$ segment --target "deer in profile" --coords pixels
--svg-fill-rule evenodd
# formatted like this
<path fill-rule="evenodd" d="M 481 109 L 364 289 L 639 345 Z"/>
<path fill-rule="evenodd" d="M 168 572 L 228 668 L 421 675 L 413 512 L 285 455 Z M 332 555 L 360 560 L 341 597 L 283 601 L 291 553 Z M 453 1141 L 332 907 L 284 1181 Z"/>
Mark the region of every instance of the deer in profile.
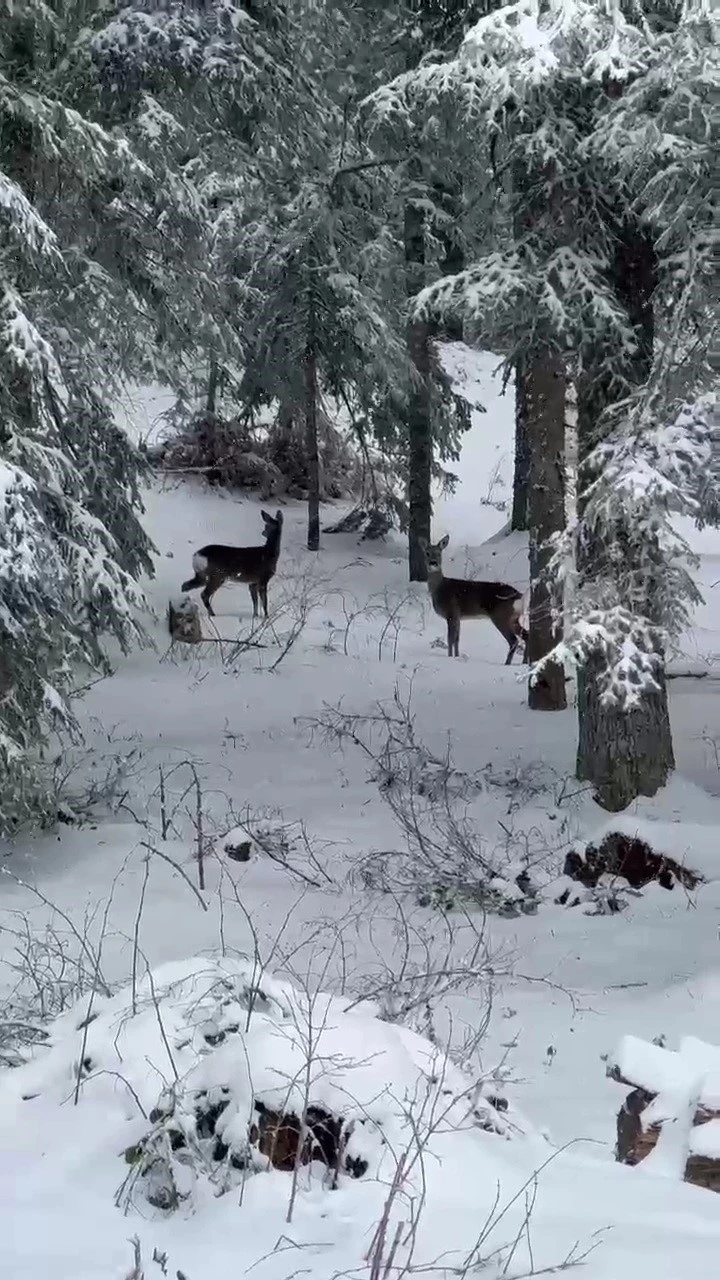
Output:
<path fill-rule="evenodd" d="M 242 547 L 236 547 L 214 544 L 205 546 L 193 554 L 192 561 L 195 576 L 182 584 L 182 592 L 192 591 L 202 587 L 201 598 L 209 615 L 214 616 L 211 600 L 218 589 L 228 581 L 246 583 L 249 587 L 253 605 L 253 619 L 258 617 L 258 599 L 262 602 L 264 617 L 268 617 L 267 598 L 268 581 L 275 575 L 279 556 L 283 521 L 282 511 L 278 510 L 274 517 L 262 510 L 261 514 L 264 524 L 265 545 Z"/>
<path fill-rule="evenodd" d="M 442 573 L 442 554 L 450 541 L 447 534 L 436 544 L 430 545 L 424 539 L 421 544 L 425 556 L 428 573 L 427 584 L 434 611 L 447 622 L 447 636 L 448 656 L 458 657 L 461 619 L 488 618 L 506 640 L 509 648 L 505 664 L 509 666 L 522 639 L 526 662 L 528 633 L 521 623 L 523 593 L 504 583 L 447 578 Z"/>

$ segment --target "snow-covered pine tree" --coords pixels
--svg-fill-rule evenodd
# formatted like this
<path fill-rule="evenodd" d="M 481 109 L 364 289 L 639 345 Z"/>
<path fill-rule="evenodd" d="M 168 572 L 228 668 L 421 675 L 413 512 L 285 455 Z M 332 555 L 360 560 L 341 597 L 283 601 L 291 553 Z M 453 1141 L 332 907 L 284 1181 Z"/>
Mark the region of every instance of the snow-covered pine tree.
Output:
<path fill-rule="evenodd" d="M 135 1 L 100 6 L 78 33 L 67 62 L 77 94 L 124 134 L 146 166 L 150 178 L 140 193 L 121 193 L 113 203 L 113 237 L 103 247 L 152 313 L 155 326 L 147 370 L 176 388 L 180 405 L 195 408 L 200 400 L 217 402 L 219 387 L 239 378 L 245 349 L 218 256 L 218 229 L 226 218 L 234 219 L 258 180 L 258 155 L 282 136 L 289 93 L 288 23 L 284 5 L 228 4 L 217 0 L 203 5 L 180 0 L 159 6 Z"/>
<path fill-rule="evenodd" d="M 403 242 L 405 266 L 405 290 L 411 306 L 405 327 L 408 352 L 414 371 L 403 417 L 407 439 L 408 479 L 408 551 L 410 580 L 425 581 L 427 574 L 423 543 L 430 540 L 432 512 L 432 483 L 438 450 L 443 451 L 444 426 L 434 409 L 444 398 L 438 387 L 439 366 L 433 340 L 440 334 L 457 338 L 462 334 L 462 312 L 446 308 L 444 313 L 420 314 L 412 303 L 431 279 L 463 266 L 469 218 L 464 192 L 464 157 L 456 152 L 442 130 L 426 130 L 406 99 L 398 111 L 402 88 L 396 102 L 383 88 L 371 95 L 367 115 L 371 136 L 379 152 L 395 154 L 395 178 L 403 199 Z M 440 57 L 457 42 L 469 22 L 488 7 L 486 3 L 470 3 L 466 0 L 408 0 L 394 7 L 395 45 L 401 72 L 397 84 L 404 85 L 427 56 Z M 389 62 L 385 75 L 393 74 Z M 476 190 L 472 202 L 478 204 Z"/>
<path fill-rule="evenodd" d="M 674 765 L 664 675 L 664 651 L 688 622 L 688 609 L 700 599 L 688 566 L 694 561 L 674 522 L 677 514 L 692 515 L 700 522 L 718 508 L 718 469 L 712 408 L 701 394 L 714 381 L 708 360 L 717 330 L 717 299 L 712 268 L 712 92 L 720 77 L 713 27 L 703 4 L 671 5 L 650 2 L 643 5 L 646 24 L 643 51 L 623 78 L 613 75 L 591 144 L 624 198 L 624 219 L 606 207 L 604 214 L 615 234 L 614 288 L 634 326 L 635 348 L 609 368 L 588 356 L 579 386 L 580 442 L 586 456 L 579 529 L 580 589 L 596 606 L 605 600 L 605 619 L 596 613 L 589 636 L 578 630 L 573 640 L 583 657 L 579 682 L 580 724 L 577 776 L 591 780 L 604 807 L 620 809 L 638 794 L 654 794 Z"/>
<path fill-rule="evenodd" d="M 114 423 L 107 399 L 120 363 L 115 348 L 141 322 L 121 283 L 99 264 L 92 251 L 98 224 L 92 201 L 102 191 L 110 203 L 113 190 L 135 181 L 139 171 L 126 146 L 66 104 L 59 70 L 63 46 L 63 16 L 36 0 L 19 8 L 3 5 L 0 26 L 0 495 L 0 831 L 9 832 L 21 823 L 53 815 L 53 800 L 42 755 L 52 731 L 72 726 L 69 698 L 81 668 L 105 669 L 103 636 L 113 635 L 124 647 L 137 638 L 138 573 L 151 571 L 150 547 L 138 521 L 138 457 Z"/>
<path fill-rule="evenodd" d="M 238 392 L 244 414 L 277 405 L 284 435 L 290 442 L 296 421 L 305 423 L 305 482 L 310 498 L 308 545 L 317 547 L 319 482 L 315 460 L 318 398 L 326 393 L 345 410 L 362 446 L 373 438 L 398 458 L 408 452 L 400 424 L 417 381 L 404 345 L 401 307 L 403 251 L 392 165 L 368 151 L 356 124 L 357 105 L 377 77 L 373 57 L 387 29 L 384 7 L 367 3 L 344 7 L 328 4 L 288 7 L 295 29 L 289 98 L 295 97 L 293 109 L 286 112 L 291 122 L 273 147 L 266 149 L 256 185 L 233 211 L 228 208 L 217 233 L 224 276 L 246 344 L 245 368 Z M 441 379 L 433 388 L 433 410 L 438 404 L 449 449 L 455 444 L 451 421 L 457 404 Z"/>
<path fill-rule="evenodd" d="M 520 0 L 481 20 L 451 65 L 423 67 L 414 77 L 404 77 L 384 93 L 386 112 L 407 118 L 409 99 L 420 97 L 431 122 L 463 104 L 473 135 L 499 142 L 516 203 L 516 241 L 508 252 L 489 254 L 457 277 L 425 292 L 420 305 L 456 305 L 461 300 L 481 322 L 489 340 L 523 361 L 547 353 L 576 360 L 595 411 L 585 415 L 585 453 L 613 424 L 600 416 L 608 401 L 600 392 L 611 374 L 627 394 L 647 372 L 643 327 L 638 321 L 634 253 L 646 238 L 657 253 L 646 196 L 667 186 L 667 174 L 678 174 L 678 154 L 692 156 L 691 192 L 704 199 L 707 184 L 697 176 L 708 160 L 706 105 L 701 105 L 713 57 L 707 48 L 707 23 L 692 5 L 684 9 L 695 66 L 676 95 L 663 90 L 657 80 L 660 64 L 675 68 L 671 46 L 678 33 L 678 13 L 664 5 L 667 34 L 659 41 L 652 25 L 656 7 L 645 14 L 575 1 L 572 5 Z M 618 738 L 617 788 L 594 779 L 601 802 L 618 808 L 641 790 L 657 790 L 673 760 L 664 690 L 647 672 L 662 665 L 662 654 L 646 627 L 646 645 L 624 669 L 633 687 L 621 715 L 630 711 L 636 729 L 643 724 L 644 750 L 633 754 L 633 744 Z M 609 609 L 602 587 L 608 583 L 595 553 L 584 572 L 585 610 L 602 601 L 605 624 L 602 641 L 597 625 L 588 630 L 581 617 L 572 633 L 575 655 L 600 664 L 592 687 L 607 713 L 629 652 L 627 621 Z M 635 146 L 641 137 L 631 124 L 638 94 L 645 95 L 646 128 L 652 132 L 649 107 L 667 103 L 666 117 L 675 120 L 684 102 L 698 102 L 685 120 L 698 131 L 696 145 L 668 151 L 662 130 L 643 138 L 644 157 Z M 630 612 L 640 606 L 628 592 L 623 557 L 605 507 L 603 532 L 615 593 L 625 594 Z M 612 140 L 602 129 L 608 118 L 627 110 L 625 165 L 620 164 L 620 128 Z M 537 187 L 539 216 L 527 219 L 527 184 Z M 648 507 L 640 530 L 647 545 L 655 545 Z M 586 531 L 593 511 L 588 493 L 579 526 Z M 705 48 L 702 64 L 697 58 L 697 32 L 702 29 Z M 658 581 L 658 572 L 646 579 L 646 595 Z M 558 560 L 543 549 L 546 571 Z M 638 564 L 629 562 L 635 579 L 642 575 Z M 612 725 L 607 720 L 607 738 L 614 748 Z M 687 94 L 693 76 L 697 92 Z M 656 79 L 645 78 L 653 66 Z M 581 722 L 588 713 L 581 703 Z"/>
<path fill-rule="evenodd" d="M 628 328 L 603 278 L 603 243 L 598 244 L 590 211 L 594 177 L 578 147 L 594 90 L 579 83 L 576 61 L 583 46 L 549 5 L 542 16 L 536 5 L 522 2 L 491 11 L 472 28 L 454 59 L 424 66 L 383 91 L 382 104 L 386 115 L 410 122 L 422 110 L 427 134 L 433 137 L 451 117 L 456 151 L 480 153 L 497 176 L 496 204 L 504 214 L 495 244 L 487 245 L 466 270 L 427 289 L 420 299 L 421 309 L 464 309 L 486 344 L 505 353 L 508 370 L 522 367 L 522 406 L 527 417 L 530 470 L 528 494 L 531 541 L 531 644 L 534 658 L 546 656 L 558 639 L 559 611 L 550 580 L 551 538 L 563 530 L 564 365 L 585 341 L 610 346 L 629 340 Z M 558 664 L 551 664 L 531 686 L 531 700 L 538 706 L 553 708 L 565 705 L 564 679 Z M 600 44 L 612 25 L 600 19 Z M 559 49 L 545 56 L 553 38 Z"/>

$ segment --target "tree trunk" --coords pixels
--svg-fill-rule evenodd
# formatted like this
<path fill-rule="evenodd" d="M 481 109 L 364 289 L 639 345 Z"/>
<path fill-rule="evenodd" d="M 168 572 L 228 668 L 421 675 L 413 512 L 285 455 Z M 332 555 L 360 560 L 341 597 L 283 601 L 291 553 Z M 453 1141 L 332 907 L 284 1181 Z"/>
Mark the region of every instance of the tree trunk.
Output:
<path fill-rule="evenodd" d="M 216 359 L 211 359 L 209 372 L 206 402 L 206 412 L 215 416 L 216 411 L 217 395 L 219 379 L 219 367 Z"/>
<path fill-rule="evenodd" d="M 528 530 L 527 509 L 528 502 L 529 450 L 527 415 L 527 401 L 521 359 L 518 359 L 515 369 L 515 439 L 513 492 L 511 522 L 511 530 L 524 532 Z"/>
<path fill-rule="evenodd" d="M 603 661 L 600 655 L 586 663 L 578 674 L 578 710 L 579 724 L 576 772 L 578 779 L 593 784 L 597 803 L 613 813 L 626 808 L 637 796 L 653 796 L 664 785 L 675 766 L 666 684 L 661 674 L 659 690 L 646 692 L 638 709 L 629 709 L 601 698 Z M 639 348 L 622 372 L 627 380 L 641 385 L 648 377 L 652 366 L 654 333 L 653 294 L 656 282 L 657 261 L 651 238 L 641 228 L 625 223 L 617 236 L 614 269 L 616 290 L 636 333 Z M 578 442 L 580 468 L 601 436 L 600 418 L 608 405 L 626 394 L 627 383 L 590 370 L 578 383 Z M 585 539 L 577 567 L 582 580 L 587 582 L 612 572 L 607 561 L 620 542 L 629 545 L 624 528 L 617 526 L 602 543 Z M 582 519 L 584 488 L 588 481 L 587 474 L 578 488 L 578 515 Z M 645 612 L 655 622 L 651 588 Z"/>
<path fill-rule="evenodd" d="M 426 321 L 410 318 L 407 328 L 407 345 L 416 376 L 410 392 L 408 406 L 408 505 L 409 581 L 427 581 L 427 568 L 421 540 L 431 541 L 432 500 L 431 490 L 433 453 L 431 392 L 430 327 Z M 425 272 L 425 235 L 424 212 L 410 200 L 405 207 L 404 241 L 407 295 L 410 300 L 423 288 Z"/>
<path fill-rule="evenodd" d="M 548 570 L 553 550 L 550 541 L 552 536 L 565 528 L 564 471 L 565 407 L 566 374 L 563 362 L 558 356 L 545 352 L 525 361 L 521 375 L 523 400 L 526 411 L 529 473 L 527 513 L 530 530 L 529 561 L 531 584 L 529 619 L 528 659 L 532 665 L 546 656 L 562 638 L 562 617 L 561 602 Z M 531 709 L 548 711 L 563 710 L 567 707 L 564 668 L 553 661 L 529 685 L 529 705 Z"/>
<path fill-rule="evenodd" d="M 665 680 L 661 678 L 659 692 L 646 694 L 639 709 L 631 710 L 615 704 L 607 704 L 599 697 L 603 659 L 596 656 L 583 665 L 578 677 L 578 710 L 579 724 L 576 774 L 579 780 L 592 783 L 596 802 L 608 812 L 618 812 L 626 808 L 639 796 L 653 797 L 665 783 L 675 766 Z"/>
<path fill-rule="evenodd" d="M 308 496 L 308 527 L 307 546 L 309 551 L 318 551 L 320 544 L 320 480 L 318 434 L 318 401 L 317 368 L 313 328 L 311 323 L 308 343 L 304 359 L 305 413 Z"/>
<path fill-rule="evenodd" d="M 458 178 L 449 185 L 436 180 L 435 185 L 437 202 L 442 207 L 446 220 L 439 232 L 439 237 L 443 247 L 443 255 L 438 265 L 441 276 L 455 276 L 465 269 L 465 256 L 463 244 L 459 229 L 462 218 L 462 180 Z M 461 314 L 445 314 L 437 324 L 437 336 L 452 342 L 463 340 L 464 333 L 463 318 Z"/>

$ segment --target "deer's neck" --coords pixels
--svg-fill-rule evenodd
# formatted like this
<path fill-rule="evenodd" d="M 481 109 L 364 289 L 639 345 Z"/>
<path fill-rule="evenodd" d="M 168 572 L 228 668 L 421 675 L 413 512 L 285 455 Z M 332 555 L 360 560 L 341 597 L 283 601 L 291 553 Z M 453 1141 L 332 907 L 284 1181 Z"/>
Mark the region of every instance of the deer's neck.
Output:
<path fill-rule="evenodd" d="M 279 555 L 281 536 L 281 531 L 279 530 L 266 541 L 265 554 L 266 558 L 270 561 L 277 561 Z"/>
<path fill-rule="evenodd" d="M 443 580 L 443 574 L 442 569 L 430 569 L 428 573 L 427 583 L 428 589 L 431 594 L 439 588 Z"/>

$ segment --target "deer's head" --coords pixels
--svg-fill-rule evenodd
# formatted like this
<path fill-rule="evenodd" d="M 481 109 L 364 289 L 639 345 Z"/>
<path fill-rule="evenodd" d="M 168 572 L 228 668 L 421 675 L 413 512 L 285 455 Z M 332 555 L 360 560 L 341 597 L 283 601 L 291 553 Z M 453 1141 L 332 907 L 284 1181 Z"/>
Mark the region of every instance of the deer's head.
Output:
<path fill-rule="evenodd" d="M 420 539 L 420 544 L 425 556 L 429 583 L 442 577 L 442 559 L 443 551 L 447 548 L 449 541 L 449 535 L 446 535 L 435 544 L 430 544 L 424 539 Z"/>
<path fill-rule="evenodd" d="M 266 540 L 273 538 L 279 538 L 283 523 L 283 515 L 281 510 L 277 511 L 274 517 L 264 510 L 261 509 L 261 516 L 264 523 L 263 533 Z"/>

